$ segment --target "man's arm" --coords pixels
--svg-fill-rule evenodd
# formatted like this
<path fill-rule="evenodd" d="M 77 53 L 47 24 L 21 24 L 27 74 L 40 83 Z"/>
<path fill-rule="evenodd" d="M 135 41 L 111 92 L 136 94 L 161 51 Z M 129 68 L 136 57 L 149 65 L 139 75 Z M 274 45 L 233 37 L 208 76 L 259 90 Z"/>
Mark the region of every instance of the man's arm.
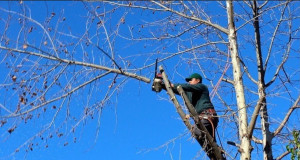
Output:
<path fill-rule="evenodd" d="M 202 84 L 199 84 L 193 85 L 185 83 L 185 84 L 175 84 L 174 83 L 173 88 L 176 88 L 180 85 L 181 85 L 184 91 L 189 92 L 202 92 L 205 88 L 206 87 Z"/>
<path fill-rule="evenodd" d="M 175 94 L 179 95 L 179 93 L 175 87 L 174 88 L 174 84 L 170 83 L 170 84 L 172 88 L 171 88 Z M 162 84 L 162 89 L 166 90 L 166 88 L 165 84 Z"/>

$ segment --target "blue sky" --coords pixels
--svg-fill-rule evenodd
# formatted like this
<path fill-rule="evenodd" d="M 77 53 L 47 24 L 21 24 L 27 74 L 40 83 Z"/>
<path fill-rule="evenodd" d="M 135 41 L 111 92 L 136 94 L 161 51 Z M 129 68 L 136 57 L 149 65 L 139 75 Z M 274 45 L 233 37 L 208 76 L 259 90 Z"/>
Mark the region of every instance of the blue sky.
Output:
<path fill-rule="evenodd" d="M 199 152 L 200 146 L 190 138 L 184 125 L 179 119 L 172 104 L 158 99 L 158 94 L 151 91 L 151 85 L 131 79 L 123 89 L 119 95 L 113 97 L 111 105 L 107 105 L 103 110 L 101 116 L 101 123 L 99 135 L 96 137 L 98 122 L 97 118 L 86 120 L 84 127 L 79 127 L 75 134 L 71 134 L 65 137 L 58 138 L 54 133 L 52 138 L 45 142 L 38 138 L 33 142 L 33 151 L 26 152 L 26 147 L 20 149 L 20 151 L 12 156 L 8 156 L 14 152 L 17 147 L 25 142 L 28 138 L 33 136 L 51 120 L 51 116 L 44 114 L 42 120 L 38 120 L 29 121 L 24 125 L 19 121 L 12 121 L 12 124 L 17 123 L 21 123 L 11 135 L 6 132 L 7 128 L 1 127 L 1 143 L 6 146 L 0 150 L 1 158 L 6 159 L 72 159 L 154 159 L 187 159 L 191 159 Z M 86 13 L 81 2 L 28 2 L 24 2 L 30 10 L 31 17 L 41 23 L 53 12 L 57 14 L 54 18 L 57 18 L 61 12 L 66 18 L 66 27 L 61 27 L 62 31 L 79 36 L 84 33 L 84 26 L 86 18 Z M 9 8 L 13 11 L 18 11 L 22 10 L 22 6 L 15 2 L 0 2 L 5 9 Z M 32 43 L 36 45 L 44 40 L 37 39 L 33 34 L 28 36 L 28 42 Z M 138 53 L 145 50 L 143 46 L 136 45 L 136 50 L 131 52 Z M 71 104 L 76 111 L 79 103 L 75 97 Z M 169 147 L 159 147 L 169 141 L 180 136 L 181 137 L 167 145 Z M 118 53 L 128 47 L 120 44 L 121 48 L 115 48 Z M 17 30 L 19 29 L 18 24 L 14 21 L 11 26 Z M 5 64 L 1 63 L 4 73 L 8 73 L 10 70 L 5 68 Z M 17 37 L 12 28 L 8 34 L 13 37 Z M 148 71 L 154 72 L 154 67 L 150 67 Z M 139 67 L 139 62 L 137 59 L 135 66 Z M 190 148 L 187 150 L 181 151 L 181 148 Z M 55 95 L 55 90 L 49 92 Z M 10 94 L 4 93 L 6 98 Z M 166 97 L 166 93 L 162 93 L 163 96 Z M 40 30 L 37 34 L 42 34 Z M 146 74 L 151 79 L 150 74 Z M 51 115 L 55 111 L 50 111 Z M 67 135 L 70 132 L 66 131 Z"/>
<path fill-rule="evenodd" d="M 191 159 L 201 159 L 205 157 L 198 143 L 193 140 L 178 115 L 173 105 L 169 102 L 167 94 L 163 92 L 157 94 L 151 91 L 151 85 L 134 79 L 129 79 L 114 94 L 102 110 L 97 110 L 92 117 L 84 120 L 76 129 L 75 133 L 72 133 L 72 127 L 83 113 L 84 107 L 91 106 L 102 99 L 108 86 L 115 75 L 111 74 L 106 77 L 89 85 L 66 101 L 69 105 L 63 105 L 53 127 L 53 132 L 47 132 L 33 141 L 33 151 L 26 152 L 27 147 L 21 148 L 19 152 L 11 156 L 7 156 L 12 153 L 29 138 L 33 136 L 50 122 L 63 100 L 50 104 L 45 113 L 36 110 L 35 114 L 40 114 L 40 118 L 34 118 L 25 124 L 23 120 L 10 120 L 4 127 L 0 127 L 0 134 L 1 146 L 6 146 L 0 148 L 0 159 L 50 159 L 97 159 L 114 160 L 118 159 L 139 160 L 168 159 L 180 160 Z M 150 40 L 140 42 L 119 37 L 128 37 L 132 34 L 137 37 L 148 37 L 165 33 L 164 27 L 159 28 L 151 25 L 147 22 L 155 22 L 159 25 L 168 20 L 169 13 L 154 12 L 145 10 L 129 10 L 122 8 L 118 8 L 103 18 L 107 30 L 111 37 L 115 55 L 122 67 L 126 67 L 125 63 L 130 62 L 129 71 L 151 64 L 158 58 L 162 59 L 172 54 L 204 43 L 203 39 L 195 35 L 195 39 L 189 40 L 193 33 L 185 34 L 179 39 L 173 40 L 154 41 Z M 99 19 L 92 19 L 82 2 L 36 2 L 24 1 L 22 5 L 18 2 L 0 2 L 1 8 L 17 12 L 26 11 L 26 15 L 51 29 L 50 36 L 57 39 L 54 45 L 65 44 L 70 54 L 60 54 L 61 58 L 72 58 L 79 61 L 85 61 L 101 65 L 112 66 L 112 62 L 92 45 L 84 46 L 85 42 L 75 43 L 86 33 L 86 28 L 89 28 L 88 37 L 109 53 L 111 53 L 103 29 L 96 30 Z M 205 75 L 204 84 L 208 84 L 210 91 L 213 89 L 210 83 L 216 84 L 221 75 L 222 66 L 226 65 L 226 57 L 218 54 L 222 52 L 227 53 L 227 48 L 222 44 L 218 44 L 220 51 L 210 47 L 205 47 L 190 53 L 200 53 L 197 60 L 189 60 L 194 58 L 193 54 L 184 54 L 176 56 L 161 63 L 172 81 L 177 82 L 184 82 L 184 78 L 195 71 Z M 22 48 L 23 43 L 39 46 L 50 53 L 55 54 L 53 50 L 48 48 L 49 41 L 43 30 L 36 24 L 28 22 L 19 39 L 18 47 Z M 64 85 L 70 81 L 74 82 L 73 87 L 103 72 L 82 67 L 70 66 L 65 74 L 60 78 L 60 83 Z M 271 96 L 270 101 L 272 121 L 274 124 L 282 118 L 288 109 L 283 104 L 291 103 L 287 98 L 287 92 L 282 88 L 275 88 L 268 90 L 269 94 L 283 93 L 282 97 L 278 98 Z M 237 131 L 231 117 L 221 118 L 218 129 L 224 148 L 234 156 L 237 152 L 237 148 L 226 145 L 226 140 L 237 141 Z M 245 29 L 237 33 L 241 35 L 239 48 L 242 57 L 250 67 L 250 71 L 256 79 L 253 51 L 251 42 L 245 41 L 253 36 L 250 27 L 246 25 Z M 16 47 L 18 32 L 22 26 L 18 21 L 18 17 L 14 13 L 7 34 L 10 39 L 10 47 Z M 215 9 L 214 2 L 206 7 L 208 14 L 213 14 L 212 20 L 225 27 L 227 23 L 224 9 Z M 232 87 L 222 82 L 219 89 L 221 96 L 225 97 L 226 102 L 235 109 L 235 95 Z M 13 106 L 18 102 L 13 100 L 18 97 L 17 91 L 6 91 L 2 86 L 0 93 L 2 97 L 0 103 Z M 295 73 L 290 79 L 297 80 L 298 70 L 292 66 L 298 66 L 299 57 L 292 53 L 292 58 L 286 68 L 289 73 Z M 257 97 L 250 92 L 257 89 L 249 79 L 245 78 L 247 102 L 253 104 Z M 0 70 L 4 76 L 0 77 L 1 83 L 10 83 L 12 71 L 6 67 L 5 63 L 0 63 Z M 178 21 L 179 25 L 169 26 L 168 34 L 176 35 L 178 29 L 185 25 L 196 25 L 196 22 L 186 23 Z M 269 66 L 268 70 L 274 72 L 282 56 L 279 51 L 271 57 L 273 66 Z M 48 85 L 64 66 L 60 66 L 57 70 L 45 78 L 41 78 L 41 82 L 36 82 L 36 86 L 42 85 L 48 79 Z M 56 85 L 47 94 L 47 98 L 52 98 L 59 94 L 64 86 Z M 215 96 L 213 102 L 220 115 L 224 114 L 226 108 Z M 139 74 L 152 79 L 154 70 L 154 65 L 143 70 Z M 22 69 L 34 70 L 36 57 L 30 57 L 33 61 L 25 62 Z M 97 3 L 88 3 L 88 9 L 93 10 L 96 6 L 100 6 L 99 11 L 110 11 L 112 7 L 103 7 Z M 265 35 L 270 35 L 267 31 L 273 25 L 272 15 L 264 19 L 270 23 L 263 28 Z M 40 72 L 49 70 L 53 64 L 44 60 L 39 60 L 43 68 Z M 4 30 L 7 13 L 2 10 L 0 30 Z M 292 85 L 290 92 L 293 98 L 297 98 L 300 89 Z M 297 124 L 299 112 L 291 118 L 291 128 Z M 14 124 L 20 124 L 12 134 L 7 133 L 7 129 Z M 11 64 L 20 64 L 25 56 L 21 55 L 14 63 L 13 58 L 9 59 Z M 285 146 L 274 148 L 274 157 L 279 155 Z M 254 158 L 261 156 L 259 148 L 251 153 Z M 269 36 L 264 36 L 263 41 L 264 46 L 268 44 Z M 118 84 L 127 79 L 120 76 L 116 79 Z M 47 26 L 46 22 L 52 13 L 56 13 Z M 238 17 L 237 26 L 243 25 L 242 17 Z M 200 72 L 197 62 L 208 71 Z M 216 36 L 208 29 L 207 33 L 209 38 Z M 224 76 L 231 77 L 231 66 Z M 242 12 L 241 6 L 236 4 L 236 12 Z M 117 25 L 122 17 L 125 17 L 125 23 Z M 115 31 L 119 26 L 120 36 L 115 36 Z M 26 33 L 31 26 L 34 27 L 32 33 Z M 77 72 L 83 74 L 75 76 L 76 81 L 71 78 Z M 283 34 L 280 38 L 281 42 L 287 40 Z M 277 45 L 274 50 L 280 50 L 283 46 Z M 71 113 L 67 121 L 65 121 L 67 113 Z M 26 75 L 18 74 L 18 80 L 22 75 L 26 79 Z M 267 80 L 271 79 L 271 74 L 267 76 Z M 6 111 L 1 111 L 0 115 L 4 115 Z M 58 137 L 59 133 L 63 133 L 63 137 Z M 280 81 L 276 81 L 276 85 L 280 85 Z M 42 45 L 47 40 L 48 45 Z M 54 33 L 56 27 L 59 32 Z M 64 22 L 59 21 L 65 17 Z M 77 45 L 67 44 L 72 42 Z M 268 48 L 264 47 L 264 52 Z M 54 104 L 57 108 L 53 109 Z"/>

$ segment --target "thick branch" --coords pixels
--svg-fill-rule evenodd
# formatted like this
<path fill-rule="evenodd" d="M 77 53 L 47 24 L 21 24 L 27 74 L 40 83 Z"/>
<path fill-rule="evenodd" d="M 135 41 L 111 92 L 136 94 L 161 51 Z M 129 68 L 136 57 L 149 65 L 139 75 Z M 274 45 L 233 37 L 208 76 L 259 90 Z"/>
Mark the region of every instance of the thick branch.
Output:
<path fill-rule="evenodd" d="M 256 105 L 252 115 L 251 120 L 248 127 L 248 132 L 249 138 L 251 138 L 253 133 L 254 128 L 256 123 L 257 118 L 263 102 L 264 101 L 264 97 L 261 97 L 257 103 L 257 105 Z"/>
<path fill-rule="evenodd" d="M 162 66 L 159 66 L 159 71 L 161 72 L 164 82 L 164 83 L 166 86 L 167 93 L 169 94 L 170 98 L 175 106 L 176 108 L 177 113 L 178 113 L 182 120 L 189 130 L 192 130 L 192 126 L 190 122 L 185 118 L 186 115 L 182 109 L 182 108 L 179 103 L 173 91 L 167 76 Z"/>
<path fill-rule="evenodd" d="M 165 86 L 168 94 L 169 94 L 170 98 L 175 106 L 176 108 L 176 110 L 180 116 L 184 123 L 190 131 L 192 130 L 192 126 L 188 120 L 188 119 L 184 118 L 186 117 L 186 115 L 182 109 L 182 108 L 177 99 L 173 91 L 166 74 L 164 71 L 163 67 L 161 66 L 159 66 L 159 69 L 162 75 Z"/>
<path fill-rule="evenodd" d="M 90 63 L 83 62 L 70 60 L 66 59 L 62 59 L 54 56 L 41 54 L 39 53 L 27 51 L 16 49 L 9 48 L 1 46 L 0 45 L 0 49 L 8 50 L 10 51 L 17 52 L 25 54 L 37 56 L 43 58 L 60 62 L 65 63 L 78 65 L 95 68 L 98 69 L 105 70 L 111 72 L 116 73 L 129 77 L 137 79 L 143 81 L 147 83 L 150 83 L 150 79 L 142 76 L 139 76 L 133 73 L 122 71 L 119 69 L 115 69 L 99 65 Z"/>

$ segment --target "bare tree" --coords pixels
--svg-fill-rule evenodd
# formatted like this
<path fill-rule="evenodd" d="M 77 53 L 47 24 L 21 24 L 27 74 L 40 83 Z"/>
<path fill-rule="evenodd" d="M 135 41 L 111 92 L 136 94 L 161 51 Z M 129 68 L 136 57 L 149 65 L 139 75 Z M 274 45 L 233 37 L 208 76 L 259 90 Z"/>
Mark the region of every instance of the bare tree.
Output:
<path fill-rule="evenodd" d="M 75 130 L 77 126 L 87 118 L 101 115 L 102 108 L 106 106 L 112 96 L 116 95 L 129 78 L 149 82 L 149 68 L 154 66 L 153 60 L 157 58 L 168 67 L 173 68 L 170 74 L 171 80 L 178 81 L 188 72 L 200 72 L 211 87 L 211 97 L 218 111 L 223 124 L 221 132 L 234 133 L 234 137 L 222 136 L 221 142 L 231 141 L 235 146 L 228 145 L 227 156 L 233 158 L 238 151 L 240 159 L 251 159 L 253 149 L 257 150 L 266 159 L 282 158 L 287 155 L 285 148 L 293 130 L 299 130 L 297 114 L 293 114 L 298 107 L 300 98 L 299 91 L 299 44 L 299 3 L 290 1 L 279 2 L 265 1 L 241 1 L 233 2 L 229 0 L 220 2 L 174 1 L 159 1 L 141 2 L 126 1 L 80 2 L 86 13 L 85 29 L 80 33 L 74 33 L 68 26 L 64 13 L 49 13 L 45 19 L 41 20 L 34 19 L 26 2 L 19 4 L 20 10 L 0 8 L 2 24 L 1 41 L 1 65 L 6 67 L 0 86 L 1 93 L 5 93 L 0 102 L 1 112 L 1 123 L 11 133 L 21 122 L 36 118 L 41 114 L 52 115 L 47 125 L 34 138 L 44 135 L 46 131 L 51 134 L 51 128 L 60 114 L 64 113 L 65 121 L 72 124 L 71 130 Z M 81 109 L 81 113 L 73 112 L 69 105 L 78 96 L 85 105 Z M 134 48 L 142 48 L 140 53 L 123 54 L 119 50 Z M 80 97 L 80 92 L 85 92 L 90 96 L 102 92 L 98 97 L 91 96 L 86 98 Z M 79 116 L 77 122 L 72 122 L 70 114 Z"/>
<path fill-rule="evenodd" d="M 1 36 L 1 73 L 4 78 L 1 78 L 1 100 L 0 104 L 1 110 L 1 126 L 5 128 L 7 134 L 12 134 L 16 128 L 21 127 L 23 122 L 28 123 L 33 119 L 42 119 L 43 115 L 48 115 L 41 121 L 40 131 L 30 138 L 16 149 L 17 152 L 22 148 L 28 150 L 32 150 L 32 146 L 33 140 L 41 137 L 45 141 L 52 138 L 55 134 L 59 137 L 73 132 L 88 119 L 98 119 L 100 126 L 100 120 L 102 109 L 110 103 L 115 103 L 110 99 L 117 95 L 130 78 L 143 82 L 149 83 L 150 79 L 142 75 L 142 70 L 130 62 L 130 58 L 123 57 L 115 55 L 114 45 L 118 30 L 118 26 L 122 23 L 121 19 L 117 22 L 116 27 L 113 31 L 108 30 L 106 22 L 114 8 L 104 12 L 106 18 L 90 10 L 87 6 L 81 5 L 87 9 L 86 21 L 82 33 L 72 33 L 72 30 L 67 30 L 77 26 L 68 26 L 67 21 L 68 21 L 63 12 L 59 13 L 51 12 L 41 21 L 32 18 L 31 9 L 26 4 L 26 2 L 20 4 L 16 3 L 9 3 L 9 6 L 18 6 L 22 9 L 17 10 L 1 8 L 2 31 Z M 67 126 L 67 131 L 62 131 L 63 126 Z M 72 107 L 74 103 L 80 106 Z M 83 95 L 89 95 L 84 98 Z"/>

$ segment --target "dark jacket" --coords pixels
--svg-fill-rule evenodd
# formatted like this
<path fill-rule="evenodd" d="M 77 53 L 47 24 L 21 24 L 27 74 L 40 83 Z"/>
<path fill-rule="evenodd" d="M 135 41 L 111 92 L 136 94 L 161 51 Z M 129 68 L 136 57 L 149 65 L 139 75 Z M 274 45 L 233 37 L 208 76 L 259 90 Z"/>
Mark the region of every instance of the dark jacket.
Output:
<path fill-rule="evenodd" d="M 195 108 L 198 114 L 199 114 L 205 110 L 210 108 L 212 109 L 214 108 L 210 100 L 208 88 L 204 84 L 200 83 L 193 85 L 189 84 L 174 84 L 174 88 L 173 89 L 174 93 L 179 94 L 177 90 L 177 86 L 181 85 L 187 96 L 190 101 Z"/>

